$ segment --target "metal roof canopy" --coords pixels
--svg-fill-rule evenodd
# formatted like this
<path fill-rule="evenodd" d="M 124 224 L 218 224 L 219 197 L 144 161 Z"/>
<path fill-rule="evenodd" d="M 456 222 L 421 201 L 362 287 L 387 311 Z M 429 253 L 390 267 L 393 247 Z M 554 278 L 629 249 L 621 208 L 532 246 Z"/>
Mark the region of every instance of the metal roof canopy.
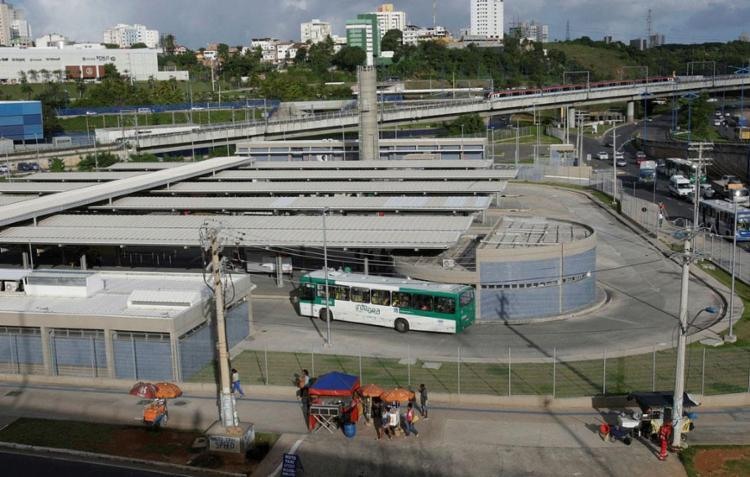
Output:
<path fill-rule="evenodd" d="M 340 170 L 349 169 L 376 170 L 399 169 L 489 169 L 494 163 L 490 160 L 444 160 L 386 160 L 364 161 L 262 161 L 255 160 L 250 166 L 243 167 L 240 169 L 261 170 L 300 170 L 323 169 Z"/>
<path fill-rule="evenodd" d="M 81 189 L 99 184 L 95 182 L 71 182 L 67 183 L 57 182 L 42 182 L 38 183 L 32 182 L 0 182 L 0 193 L 4 194 L 8 193 L 13 194 L 53 194 Z"/>
<path fill-rule="evenodd" d="M 186 210 L 237 211 L 254 210 L 273 211 L 278 210 L 319 211 L 325 208 L 333 210 L 392 211 L 416 212 L 425 211 L 480 211 L 489 208 L 492 198 L 485 196 L 401 196 L 379 197 L 333 197 L 329 196 L 321 197 L 288 196 L 272 197 L 147 197 L 124 197 L 106 205 L 96 205 L 88 208 L 95 210 Z"/>
<path fill-rule="evenodd" d="M 103 171 L 99 172 L 96 171 L 92 172 L 41 172 L 18 178 L 19 181 L 32 182 L 63 182 L 70 181 L 93 182 L 118 180 L 128 178 L 147 173 L 146 171 L 137 171 L 121 172 Z"/>
<path fill-rule="evenodd" d="M 333 182 L 329 181 L 294 182 L 217 182 L 201 181 L 199 182 L 184 182 L 176 184 L 166 189 L 159 189 L 152 192 L 160 194 L 207 194 L 218 195 L 241 194 L 287 194 L 291 193 L 310 194 L 362 193 L 383 194 L 442 194 L 458 195 L 475 194 L 487 194 L 503 192 L 507 183 L 503 181 L 348 181 Z"/>
<path fill-rule="evenodd" d="M 39 197 L 39 196 L 34 194 L 18 195 L 0 194 L 0 207 L 20 202 L 32 199 Z"/>
<path fill-rule="evenodd" d="M 207 220 L 224 226 L 230 245 L 235 239 L 238 246 L 280 247 L 323 247 L 323 222 L 320 216 L 166 216 L 160 215 L 128 216 L 60 215 L 43 220 L 38 226 L 12 227 L 0 233 L 0 243 L 11 244 L 88 245 L 121 246 L 178 246 L 193 247 L 200 246 L 199 230 Z M 371 216 L 329 216 L 326 221 L 326 238 L 329 247 L 346 248 L 423 249 L 446 249 L 453 245 L 471 226 L 472 217 L 396 216 L 383 217 Z"/>
<path fill-rule="evenodd" d="M 508 248 L 545 246 L 568 243 L 584 239 L 592 232 L 580 224 L 538 217 L 522 217 L 506 216 L 496 226 L 494 230 L 481 241 L 480 248 Z"/>
<path fill-rule="evenodd" d="M 82 183 L 0 183 L 0 192 L 4 192 L 9 186 L 15 186 L 14 191 L 35 192 L 45 189 L 59 188 L 65 192 L 33 199 L 8 206 L 0 207 L 0 226 L 27 220 L 100 201 L 166 185 L 216 171 L 239 166 L 249 161 L 245 158 L 223 157 L 184 165 L 180 167 L 135 176 L 130 178 L 100 184 Z M 18 190 L 18 185 L 27 186 Z"/>
<path fill-rule="evenodd" d="M 228 170 L 200 179 L 209 181 L 222 180 L 266 180 L 289 181 L 322 180 L 406 180 L 410 181 L 431 180 L 503 180 L 514 179 L 518 173 L 515 169 L 444 170 L 418 170 L 401 169 L 397 170 L 273 170 L 263 171 L 241 170 Z"/>
<path fill-rule="evenodd" d="M 119 162 L 105 168 L 110 171 L 154 171 L 174 168 L 187 164 L 184 162 Z"/>

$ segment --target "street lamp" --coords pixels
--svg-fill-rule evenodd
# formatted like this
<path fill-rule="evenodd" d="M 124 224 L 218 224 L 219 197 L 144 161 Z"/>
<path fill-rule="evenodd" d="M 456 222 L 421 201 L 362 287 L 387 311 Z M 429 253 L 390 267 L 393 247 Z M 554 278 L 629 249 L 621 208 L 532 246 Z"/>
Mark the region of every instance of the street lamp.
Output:
<path fill-rule="evenodd" d="M 325 307 L 326 319 L 326 339 L 325 346 L 330 348 L 333 344 L 331 339 L 330 316 L 330 312 L 329 275 L 327 247 L 327 236 L 326 217 L 329 210 L 327 207 L 322 209 L 323 244 L 324 253 L 325 285 L 324 287 L 326 303 Z"/>
<path fill-rule="evenodd" d="M 734 214 L 733 227 L 733 242 L 731 268 L 731 287 L 728 312 L 729 326 L 729 333 L 724 337 L 724 341 L 728 343 L 734 343 L 737 339 L 733 332 L 733 313 L 735 290 L 736 273 L 735 268 L 736 260 L 737 238 L 737 214 L 738 216 L 737 207 L 738 205 L 735 197 L 733 197 Z"/>
<path fill-rule="evenodd" d="M 689 92 L 681 96 L 688 102 L 688 114 L 689 112 L 688 119 L 688 145 L 691 141 L 692 133 L 692 102 L 700 96 L 693 92 Z"/>

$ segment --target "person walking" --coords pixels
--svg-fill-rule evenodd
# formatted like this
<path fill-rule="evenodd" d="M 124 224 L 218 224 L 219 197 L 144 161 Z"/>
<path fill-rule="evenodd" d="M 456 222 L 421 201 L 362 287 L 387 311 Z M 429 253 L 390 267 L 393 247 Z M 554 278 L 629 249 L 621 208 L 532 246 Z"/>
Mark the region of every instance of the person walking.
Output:
<path fill-rule="evenodd" d="M 428 419 L 428 392 L 425 384 L 420 384 L 418 391 L 419 391 L 420 407 L 420 414 L 424 419 Z"/>
<path fill-rule="evenodd" d="M 413 404 L 410 402 L 408 405 L 406 414 L 405 415 L 405 433 L 407 437 L 411 434 L 413 434 L 417 437 L 419 436 L 419 432 L 417 430 L 414 425 L 415 417 L 415 412 Z"/>
<path fill-rule="evenodd" d="M 231 370 L 231 393 L 239 392 L 240 396 L 245 397 L 245 394 L 241 386 L 239 373 L 238 373 L 237 369 L 233 368 Z"/>

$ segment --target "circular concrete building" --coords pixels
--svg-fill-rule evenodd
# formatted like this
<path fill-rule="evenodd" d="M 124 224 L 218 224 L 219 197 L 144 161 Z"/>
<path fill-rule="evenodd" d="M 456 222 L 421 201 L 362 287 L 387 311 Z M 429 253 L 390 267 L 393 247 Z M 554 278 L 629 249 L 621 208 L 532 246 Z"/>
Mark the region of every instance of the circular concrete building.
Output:
<path fill-rule="evenodd" d="M 564 220 L 522 216 L 504 216 L 493 227 L 462 237 L 457 246 L 428 262 L 424 257 L 418 260 L 398 260 L 396 264 L 398 271 L 413 278 L 444 282 L 473 284 L 477 291 L 477 320 L 482 321 L 524 321 L 568 315 L 592 306 L 597 300 L 596 273 L 596 232 L 585 224 Z"/>

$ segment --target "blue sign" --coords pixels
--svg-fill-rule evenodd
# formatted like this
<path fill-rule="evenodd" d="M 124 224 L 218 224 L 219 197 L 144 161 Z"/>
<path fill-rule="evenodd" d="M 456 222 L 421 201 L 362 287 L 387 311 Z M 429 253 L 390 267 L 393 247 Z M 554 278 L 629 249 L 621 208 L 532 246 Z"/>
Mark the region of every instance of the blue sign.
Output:
<path fill-rule="evenodd" d="M 296 477 L 298 469 L 303 468 L 301 461 L 297 455 L 285 453 L 283 456 L 282 468 L 281 477 Z"/>

